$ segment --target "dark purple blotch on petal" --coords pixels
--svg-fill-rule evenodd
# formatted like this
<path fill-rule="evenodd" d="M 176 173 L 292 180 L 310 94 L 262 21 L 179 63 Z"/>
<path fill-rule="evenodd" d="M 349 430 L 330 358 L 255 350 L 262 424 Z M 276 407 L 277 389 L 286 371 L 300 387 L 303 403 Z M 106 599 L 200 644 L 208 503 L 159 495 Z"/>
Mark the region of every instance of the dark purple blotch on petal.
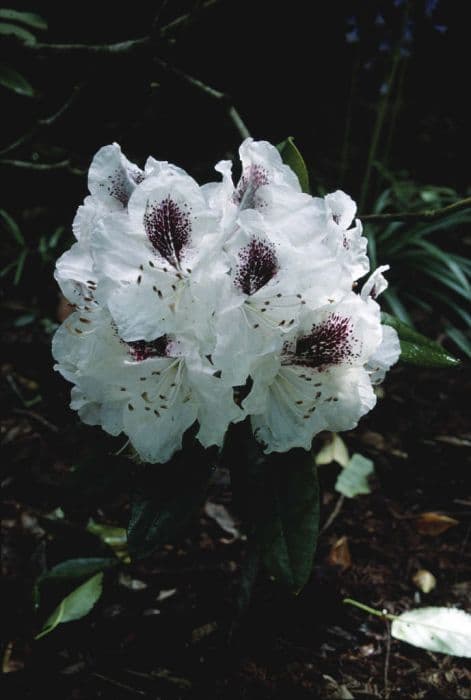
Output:
<path fill-rule="evenodd" d="M 321 323 L 314 325 L 309 333 L 298 338 L 296 344 L 294 352 L 290 359 L 292 364 L 314 368 L 318 368 L 349 363 L 353 359 L 359 355 L 354 346 L 359 342 L 354 338 L 352 324 L 350 318 L 341 316 L 334 313 Z"/>
<path fill-rule="evenodd" d="M 239 253 L 239 263 L 237 267 L 234 283 L 242 292 L 248 295 L 252 295 L 269 282 L 276 274 L 279 268 L 274 246 L 270 243 L 257 238 L 253 238 L 248 245 L 241 249 Z"/>
<path fill-rule="evenodd" d="M 149 240 L 156 251 L 174 267 L 179 269 L 184 249 L 190 242 L 191 228 L 191 223 L 188 211 L 178 204 L 168 196 L 159 203 L 147 203 L 144 219 L 144 226 Z"/>
<path fill-rule="evenodd" d="M 167 352 L 169 343 L 168 337 L 165 335 L 152 341 L 148 341 L 140 340 L 127 342 L 126 344 L 133 359 L 137 361 L 142 361 L 154 357 L 166 357 L 168 356 Z"/>

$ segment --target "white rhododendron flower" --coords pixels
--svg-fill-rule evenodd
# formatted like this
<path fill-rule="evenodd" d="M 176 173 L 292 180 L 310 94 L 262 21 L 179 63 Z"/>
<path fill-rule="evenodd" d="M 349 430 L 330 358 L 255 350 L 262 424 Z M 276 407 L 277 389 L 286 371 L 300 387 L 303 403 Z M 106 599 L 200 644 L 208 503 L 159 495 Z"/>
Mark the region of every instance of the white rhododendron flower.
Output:
<path fill-rule="evenodd" d="M 56 263 L 56 280 L 75 311 L 58 329 L 52 346 L 57 368 L 73 385 L 71 406 L 87 424 L 98 425 L 113 435 L 126 434 L 143 461 L 166 462 L 181 446 L 184 432 L 194 425 L 201 445 L 221 447 L 229 424 L 250 418 L 254 434 L 268 452 L 310 447 L 313 438 L 320 430 L 351 430 L 377 401 L 372 387 L 398 359 L 400 350 L 396 331 L 381 325 L 377 296 L 388 286 L 383 275 L 387 265 L 377 269 L 356 294 L 356 282 L 369 271 L 366 243 L 353 200 L 340 190 L 320 199 L 302 192 L 297 178 L 272 145 L 247 139 L 240 147 L 241 177 L 233 183 L 231 162 L 222 161 L 215 166 L 223 180 L 199 186 L 182 168 L 149 157 L 143 171 L 126 159 L 117 143 L 103 148 L 95 156 L 89 171 L 89 195 L 79 208 L 72 227 L 77 241 Z"/>

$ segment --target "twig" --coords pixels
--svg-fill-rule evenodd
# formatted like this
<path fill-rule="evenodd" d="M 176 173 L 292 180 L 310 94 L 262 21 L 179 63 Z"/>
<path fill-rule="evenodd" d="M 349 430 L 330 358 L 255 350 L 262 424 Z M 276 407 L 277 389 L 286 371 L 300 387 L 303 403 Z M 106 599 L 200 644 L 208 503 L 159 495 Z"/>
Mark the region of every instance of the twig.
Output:
<path fill-rule="evenodd" d="M 319 534 L 323 534 L 334 521 L 340 512 L 344 502 L 345 498 L 342 493 L 338 499 L 334 508 L 320 530 Z"/>
<path fill-rule="evenodd" d="M 86 172 L 74 166 L 71 163 L 69 159 L 67 159 L 54 163 L 49 164 L 45 163 L 41 163 L 11 159 L 0 159 L 0 167 L 1 165 L 36 171 L 48 171 L 65 170 L 71 174 L 76 175 L 83 176 Z"/>
<path fill-rule="evenodd" d="M 194 15 L 193 9 L 192 11 L 186 14 L 180 16 L 175 19 L 164 26 L 160 30 L 160 36 L 164 38 L 175 30 L 183 26 L 187 25 L 188 21 L 192 19 Z M 209 9 L 218 3 L 219 0 L 207 0 L 207 2 L 202 3 L 197 10 L 198 15 L 202 11 Z"/>
<path fill-rule="evenodd" d="M 92 674 L 97 678 L 101 680 L 105 681 L 115 686 L 137 695 L 146 696 L 147 693 L 143 691 L 118 681 L 112 678 L 103 675 L 96 672 Z"/>
<path fill-rule="evenodd" d="M 391 633 L 390 626 L 389 622 L 385 620 L 386 631 L 387 635 L 386 644 L 385 660 L 384 667 L 384 697 L 388 700 L 390 696 L 388 680 L 390 663 L 391 641 Z"/>
<path fill-rule="evenodd" d="M 23 415 L 31 418 L 35 420 L 40 423 L 53 432 L 58 433 L 60 429 L 55 425 L 39 414 L 37 412 L 25 409 L 13 409 L 13 414 Z"/>
<path fill-rule="evenodd" d="M 241 116 L 233 104 L 229 95 L 208 85 L 197 78 L 188 74 L 180 69 L 173 66 L 163 59 L 156 57 L 155 59 L 158 64 L 164 71 L 173 75 L 195 88 L 206 94 L 210 97 L 226 105 L 228 115 L 242 138 L 245 139 L 251 135 Z"/>
<path fill-rule="evenodd" d="M 152 37 L 149 35 L 119 42 L 98 44 L 84 44 L 80 43 L 72 44 L 56 44 L 40 42 L 22 44 L 20 48 L 28 52 L 45 56 L 53 56 L 66 54 L 80 56 L 107 57 L 125 55 L 145 50 L 149 48 L 152 44 Z M 178 17 L 162 27 L 158 33 L 160 37 L 165 38 L 175 30 L 188 21 L 190 14 L 188 13 Z M 216 4 L 217 0 L 208 0 L 208 2 L 204 3 L 201 9 L 207 9 Z"/>
<path fill-rule="evenodd" d="M 435 220 L 464 209 L 471 208 L 471 197 L 468 197 L 441 208 L 433 210 L 426 210 L 419 212 L 404 212 L 396 213 L 374 214 L 363 215 L 360 217 L 363 222 L 367 221 L 372 223 L 394 221 L 411 221 L 415 222 Z"/>
<path fill-rule="evenodd" d="M 76 100 L 84 84 L 76 85 L 71 95 L 61 107 L 48 117 L 38 119 L 37 124 L 28 131 L 13 142 L 0 150 L 0 155 L 4 155 L 18 148 L 26 143 L 36 136 L 43 128 L 48 128 L 52 126 L 57 122 Z"/>
<path fill-rule="evenodd" d="M 109 44 L 56 44 L 40 42 L 22 44 L 21 48 L 30 53 L 43 56 L 72 55 L 84 57 L 84 56 L 103 57 L 126 55 L 148 48 L 151 44 L 151 40 L 150 36 L 145 36 L 137 38 Z"/>

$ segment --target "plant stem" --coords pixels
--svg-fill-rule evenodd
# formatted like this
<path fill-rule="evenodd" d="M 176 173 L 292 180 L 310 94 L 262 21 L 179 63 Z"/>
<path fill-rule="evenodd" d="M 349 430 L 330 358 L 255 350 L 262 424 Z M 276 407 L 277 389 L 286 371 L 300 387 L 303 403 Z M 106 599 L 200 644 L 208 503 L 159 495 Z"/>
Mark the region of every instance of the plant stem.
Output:
<path fill-rule="evenodd" d="M 393 221 L 397 220 L 402 221 L 410 221 L 415 222 L 435 220 L 459 211 L 471 208 L 471 197 L 467 197 L 442 208 L 433 210 L 424 210 L 420 212 L 405 212 L 378 214 L 359 215 L 363 222 L 377 223 Z"/>
<path fill-rule="evenodd" d="M 155 59 L 159 66 L 165 71 L 171 74 L 204 93 L 210 97 L 222 103 L 226 104 L 228 115 L 242 138 L 245 139 L 251 135 L 241 116 L 236 108 L 233 104 L 229 95 L 213 87 L 208 85 L 197 78 L 188 74 L 180 69 L 170 64 L 163 59 L 156 57 Z"/>
<path fill-rule="evenodd" d="M 386 84 L 386 92 L 381 98 L 378 108 L 369 149 L 366 169 L 361 191 L 360 200 L 360 211 L 364 208 L 368 195 L 370 183 L 372 168 L 375 161 L 379 143 L 387 111 L 387 107 L 390 93 L 395 80 L 396 73 L 400 58 L 399 50 L 395 50 L 393 59 L 390 74 Z"/>
<path fill-rule="evenodd" d="M 392 145 L 394 138 L 395 130 L 402 103 L 402 96 L 407 64 L 407 60 L 405 57 L 401 62 L 401 64 L 397 84 L 397 88 L 390 121 L 383 160 L 383 166 L 387 167 L 389 161 Z"/>
<path fill-rule="evenodd" d="M 353 104 L 358 75 L 360 61 L 359 61 L 358 57 L 355 61 L 352 72 L 348 104 L 347 108 L 343 141 L 339 179 L 340 184 L 343 185 L 348 165 L 348 157 L 350 142 L 350 138 L 352 123 Z"/>
<path fill-rule="evenodd" d="M 368 613 L 384 619 L 392 621 L 398 617 L 389 613 L 372 608 L 360 602 L 349 598 L 347 598 L 342 601 L 344 604 L 348 604 L 358 608 Z"/>

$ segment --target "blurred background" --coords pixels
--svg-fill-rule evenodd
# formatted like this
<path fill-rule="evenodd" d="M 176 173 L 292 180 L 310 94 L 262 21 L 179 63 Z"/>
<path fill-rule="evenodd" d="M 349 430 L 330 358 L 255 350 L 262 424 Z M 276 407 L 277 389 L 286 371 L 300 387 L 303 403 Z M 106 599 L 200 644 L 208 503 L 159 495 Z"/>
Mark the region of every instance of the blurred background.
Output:
<path fill-rule="evenodd" d="M 471 430 L 462 409 L 466 404 L 467 358 L 471 357 L 469 302 L 471 208 L 460 207 L 428 221 L 419 215 L 469 198 L 469 27 L 466 3 L 426 0 L 350 1 L 273 3 L 244 0 L 162 0 L 158 2 L 97 3 L 16 2 L 0 10 L 1 178 L 0 224 L 1 332 L 1 420 L 6 531 L 3 586 L 12 605 L 7 615 L 3 663 L 10 680 L 10 697 L 32 697 L 47 668 L 58 679 L 57 698 L 129 697 L 130 677 L 108 680 L 122 656 L 141 673 L 155 673 L 147 642 L 149 633 L 170 646 L 158 663 L 167 671 L 152 677 L 163 697 L 192 697 L 195 687 L 222 697 L 277 697 L 319 686 L 326 674 L 337 678 L 337 662 L 325 660 L 329 646 L 345 656 L 341 681 L 362 689 L 363 697 L 388 697 L 382 679 L 376 689 L 366 679 L 383 677 L 384 631 L 380 625 L 359 632 L 355 614 L 340 612 L 338 599 L 354 593 L 366 602 L 414 599 L 411 573 L 421 565 L 443 574 L 437 601 L 465 605 L 463 556 L 470 529 L 463 514 Z M 90 542 L 79 533 L 90 517 L 120 526 L 126 521 L 129 466 L 111 456 L 120 444 L 78 423 L 68 408 L 68 386 L 52 372 L 51 335 L 67 312 L 53 278 L 55 259 L 72 244 L 71 222 L 86 193 L 86 173 L 92 157 L 100 146 L 117 140 L 129 159 L 142 166 L 148 154 L 181 165 L 201 183 L 215 179 L 214 162 L 236 156 L 242 130 L 229 113 L 233 106 L 252 136 L 277 144 L 292 135 L 308 165 L 313 195 L 342 188 L 357 201 L 360 215 L 417 213 L 416 219 L 364 220 L 372 266 L 390 263 L 390 286 L 383 307 L 439 342 L 464 361 L 462 369 L 429 372 L 397 367 L 386 386 L 380 407 L 346 443 L 374 459 L 378 491 L 346 506 L 321 546 L 313 582 L 297 603 L 286 604 L 272 589 L 258 591 L 259 617 L 249 627 L 233 664 L 205 677 L 198 657 L 220 660 L 210 627 L 186 648 L 193 631 L 222 616 L 229 584 L 244 550 L 239 539 L 229 552 L 215 523 L 203 515 L 194 526 L 194 537 L 157 555 L 161 558 L 133 573 L 144 587 L 186 591 L 182 601 L 176 595 L 155 626 L 150 599 L 117 582 L 91 625 L 87 621 L 76 638 L 69 628 L 32 650 L 31 631 L 38 624 L 30 605 L 31 583 L 46 567 L 69 556 L 90 552 Z M 398 650 L 391 683 L 407 685 L 409 697 L 464 697 L 459 666 L 441 667 L 412 651 L 418 669 L 410 676 Z M 458 522 L 437 548 L 434 538 L 422 540 L 409 519 L 422 511 L 445 511 Z M 347 532 L 354 558 L 331 564 L 331 548 Z M 323 477 L 326 517 L 332 508 L 334 473 Z M 58 508 L 54 533 L 44 518 Z M 224 480 L 215 486 L 220 498 L 229 489 Z M 306 617 L 320 621 L 315 633 L 305 622 Z M 273 622 L 273 611 L 281 606 L 279 628 Z M 364 649 L 349 661 L 352 646 Z M 66 533 L 57 524 L 65 515 Z M 229 689 L 234 677 L 241 687 Z"/>

